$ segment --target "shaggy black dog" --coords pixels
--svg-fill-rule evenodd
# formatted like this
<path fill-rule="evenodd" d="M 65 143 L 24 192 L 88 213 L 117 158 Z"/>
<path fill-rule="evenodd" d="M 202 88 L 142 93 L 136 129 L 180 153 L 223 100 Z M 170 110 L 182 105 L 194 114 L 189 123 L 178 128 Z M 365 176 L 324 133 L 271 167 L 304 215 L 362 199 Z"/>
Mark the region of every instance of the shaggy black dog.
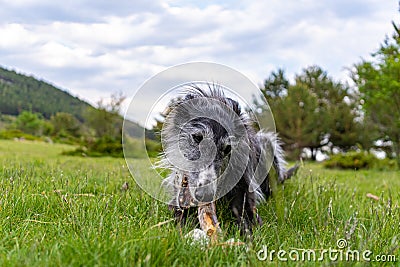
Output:
<path fill-rule="evenodd" d="M 168 108 L 164 125 L 161 135 L 164 152 L 162 161 L 163 165 L 171 170 L 170 176 L 165 180 L 164 184 L 174 196 L 169 205 L 174 211 L 177 221 L 183 225 L 186 221 L 189 209 L 204 203 L 214 202 L 218 204 L 228 205 L 242 233 L 251 235 L 253 225 L 262 223 L 256 211 L 256 205 L 271 195 L 271 190 L 269 170 L 272 164 L 279 182 L 283 181 L 293 175 L 298 166 L 286 170 L 284 157 L 280 142 L 275 133 L 264 130 L 258 130 L 258 125 L 249 112 L 244 112 L 240 107 L 238 102 L 226 96 L 221 88 L 210 84 L 206 89 L 191 85 L 183 97 L 171 102 Z"/>

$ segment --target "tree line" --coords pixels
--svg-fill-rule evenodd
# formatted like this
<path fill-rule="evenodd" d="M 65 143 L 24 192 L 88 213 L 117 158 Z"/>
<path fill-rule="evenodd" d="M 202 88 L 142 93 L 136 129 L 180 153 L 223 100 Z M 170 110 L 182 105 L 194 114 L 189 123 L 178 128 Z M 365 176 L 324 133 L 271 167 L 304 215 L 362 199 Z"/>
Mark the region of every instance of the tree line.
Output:
<path fill-rule="evenodd" d="M 71 114 L 81 122 L 84 120 L 83 115 L 87 110 L 93 108 L 89 104 L 50 84 L 30 76 L 26 76 L 0 67 L 0 113 L 17 116 L 23 111 L 30 111 L 33 113 L 40 113 L 45 119 L 50 119 L 50 117 L 58 112 L 63 112 Z"/>
<path fill-rule="evenodd" d="M 282 69 L 274 70 L 265 81 L 261 91 L 270 106 L 260 102 L 258 106 L 266 111 L 272 111 L 275 118 L 276 127 L 285 145 L 285 149 L 291 158 L 308 157 L 315 160 L 318 153 L 346 152 L 350 150 L 361 149 L 369 151 L 374 148 L 385 151 L 387 157 L 397 159 L 398 166 L 400 166 L 400 32 L 398 27 L 393 23 L 394 32 L 384 40 L 379 49 L 371 54 L 371 60 L 363 60 L 355 64 L 349 69 L 352 85 L 336 81 L 331 77 L 320 66 L 311 66 L 304 69 L 290 82 Z"/>
<path fill-rule="evenodd" d="M 82 115 L 82 122 L 72 114 L 65 112 L 57 112 L 48 119 L 43 116 L 43 114 L 30 111 L 22 111 L 19 115 L 15 117 L 8 115 L 0 115 L 1 119 L 5 124 L 4 129 L 0 133 L 0 138 L 21 138 L 34 140 L 39 139 L 54 142 L 73 144 L 79 146 L 76 150 L 68 152 L 68 154 L 75 155 L 100 156 L 104 155 L 122 157 L 122 149 L 121 138 L 123 119 L 120 114 L 121 105 L 125 98 L 125 96 L 114 94 L 108 104 L 101 100 L 97 104 L 97 108 L 89 107 Z"/>

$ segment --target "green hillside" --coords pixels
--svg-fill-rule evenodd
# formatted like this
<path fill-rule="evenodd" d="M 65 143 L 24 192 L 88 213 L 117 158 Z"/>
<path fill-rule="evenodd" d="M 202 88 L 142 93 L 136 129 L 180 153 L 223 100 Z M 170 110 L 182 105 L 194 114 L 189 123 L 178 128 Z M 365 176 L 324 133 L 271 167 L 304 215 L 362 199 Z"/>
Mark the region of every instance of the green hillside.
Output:
<path fill-rule="evenodd" d="M 83 114 L 91 105 L 48 83 L 36 79 L 30 76 L 23 75 L 0 67 L 0 114 L 17 115 L 24 110 L 40 113 L 47 119 L 58 112 L 63 112 L 72 114 L 81 121 L 83 121 Z"/>
<path fill-rule="evenodd" d="M 49 119 L 58 112 L 68 113 L 74 116 L 81 122 L 85 124 L 85 114 L 90 110 L 95 110 L 95 108 L 86 102 L 46 82 L 37 79 L 33 77 L 17 73 L 17 72 L 0 67 L 0 114 L 14 116 L 18 115 L 23 111 L 28 111 L 41 114 L 45 119 Z M 126 133 L 132 137 L 143 137 L 144 129 L 139 124 L 129 121 L 125 121 Z M 4 128 L 1 121 L 0 122 L 0 128 Z M 119 120 L 122 125 L 122 117 Z"/>

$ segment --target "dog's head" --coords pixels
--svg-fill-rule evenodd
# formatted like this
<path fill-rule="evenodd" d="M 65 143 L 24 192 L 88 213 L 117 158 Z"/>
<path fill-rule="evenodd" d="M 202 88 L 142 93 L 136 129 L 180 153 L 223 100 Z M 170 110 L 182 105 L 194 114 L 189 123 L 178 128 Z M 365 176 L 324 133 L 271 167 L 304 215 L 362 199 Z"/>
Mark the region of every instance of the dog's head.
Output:
<path fill-rule="evenodd" d="M 180 206 L 186 206 L 189 202 L 194 206 L 201 202 L 210 202 L 221 196 L 239 180 L 247 164 L 247 158 L 240 157 L 247 154 L 248 150 L 247 131 L 245 119 L 240 109 L 238 102 L 226 97 L 221 90 L 213 90 L 205 91 L 196 87 L 191 89 L 186 96 L 168 107 L 170 111 L 166 117 L 162 133 L 162 140 L 165 158 L 176 174 L 174 184 L 178 191 Z"/>

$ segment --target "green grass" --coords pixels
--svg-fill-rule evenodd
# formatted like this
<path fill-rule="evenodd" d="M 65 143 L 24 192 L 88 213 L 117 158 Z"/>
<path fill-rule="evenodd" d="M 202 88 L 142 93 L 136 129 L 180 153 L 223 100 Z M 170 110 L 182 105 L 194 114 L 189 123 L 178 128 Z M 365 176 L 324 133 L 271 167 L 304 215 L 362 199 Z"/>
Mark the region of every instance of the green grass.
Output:
<path fill-rule="evenodd" d="M 387 266 L 400 265 L 400 219 L 399 205 L 400 195 L 400 172 L 358 171 L 337 171 L 324 169 L 318 164 L 305 164 L 294 179 L 288 181 L 283 188 L 279 187 L 272 198 L 258 207 L 265 225 L 254 229 L 254 241 L 245 245 L 226 246 L 219 244 L 203 249 L 197 246 L 190 246 L 170 220 L 173 216 L 165 204 L 154 200 L 136 186 L 126 167 L 123 159 L 107 158 L 85 158 L 61 156 L 61 152 L 72 148 L 64 145 L 26 142 L 0 141 L 0 266 L 213 266 L 260 266 L 281 264 L 275 253 L 273 261 L 260 261 L 256 254 L 263 248 L 274 250 L 314 249 L 319 253 L 322 249 L 337 248 L 337 240 L 346 239 L 349 249 L 362 251 L 369 250 L 373 252 L 371 259 L 380 254 L 397 256 L 397 262 L 387 262 Z M 227 219 L 221 223 L 224 230 L 221 242 L 232 237 L 241 238 Z M 287 255 L 289 265 L 319 265 L 314 261 L 291 261 Z M 326 255 L 324 265 L 349 266 L 349 262 L 343 261 L 331 262 Z M 122 184 L 127 181 L 131 186 L 125 193 L 120 190 Z M 367 197 L 367 192 L 379 197 L 378 201 Z M 184 234 L 192 229 L 182 229 Z M 358 265 L 362 266 L 367 263 L 362 261 Z M 372 262 L 373 266 L 383 263 Z M 140 159 L 136 164 L 141 165 Z"/>

